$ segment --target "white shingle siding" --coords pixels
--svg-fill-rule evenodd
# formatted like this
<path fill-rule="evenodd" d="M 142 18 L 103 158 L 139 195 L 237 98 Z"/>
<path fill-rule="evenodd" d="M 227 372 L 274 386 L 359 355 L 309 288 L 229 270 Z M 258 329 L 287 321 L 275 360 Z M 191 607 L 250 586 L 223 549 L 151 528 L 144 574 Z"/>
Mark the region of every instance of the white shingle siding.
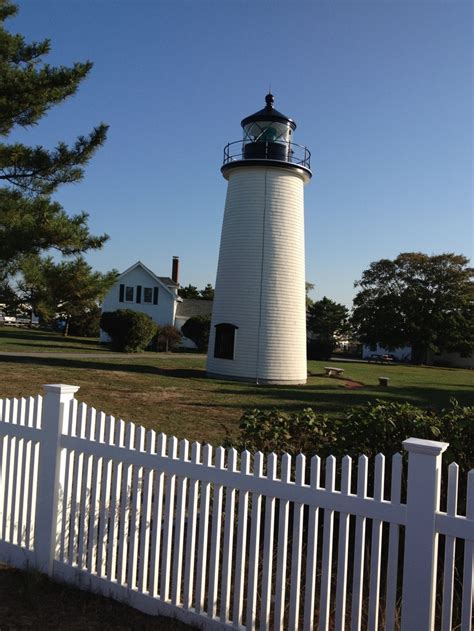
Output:
<path fill-rule="evenodd" d="M 222 231 L 207 367 L 208 373 L 262 382 L 291 383 L 305 383 L 307 374 L 306 355 L 305 279 L 304 264 L 304 203 L 303 196 L 304 176 L 300 170 L 257 166 L 235 168 L 228 172 L 229 182 Z M 214 358 L 215 324 L 227 323 L 237 325 L 234 360 Z"/>

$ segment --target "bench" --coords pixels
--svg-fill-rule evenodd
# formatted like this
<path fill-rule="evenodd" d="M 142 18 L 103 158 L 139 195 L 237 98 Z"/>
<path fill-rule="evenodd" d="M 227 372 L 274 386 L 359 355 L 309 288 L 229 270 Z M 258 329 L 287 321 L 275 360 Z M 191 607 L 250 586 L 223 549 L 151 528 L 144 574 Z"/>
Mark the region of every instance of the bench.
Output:
<path fill-rule="evenodd" d="M 388 387 L 390 379 L 387 377 L 379 377 L 379 385 L 381 386 Z"/>
<path fill-rule="evenodd" d="M 342 376 L 344 372 L 344 369 L 332 367 L 325 367 L 325 375 L 330 377 L 335 376 Z"/>

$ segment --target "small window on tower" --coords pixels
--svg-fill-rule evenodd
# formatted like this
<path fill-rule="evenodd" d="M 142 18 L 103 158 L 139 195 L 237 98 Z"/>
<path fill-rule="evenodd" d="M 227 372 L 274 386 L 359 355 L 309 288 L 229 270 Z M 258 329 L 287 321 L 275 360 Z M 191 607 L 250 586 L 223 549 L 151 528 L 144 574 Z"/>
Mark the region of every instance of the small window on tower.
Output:
<path fill-rule="evenodd" d="M 215 340 L 214 357 L 224 359 L 229 359 L 233 360 L 234 358 L 235 339 L 237 326 L 226 323 L 222 323 L 215 326 L 216 331 Z"/>

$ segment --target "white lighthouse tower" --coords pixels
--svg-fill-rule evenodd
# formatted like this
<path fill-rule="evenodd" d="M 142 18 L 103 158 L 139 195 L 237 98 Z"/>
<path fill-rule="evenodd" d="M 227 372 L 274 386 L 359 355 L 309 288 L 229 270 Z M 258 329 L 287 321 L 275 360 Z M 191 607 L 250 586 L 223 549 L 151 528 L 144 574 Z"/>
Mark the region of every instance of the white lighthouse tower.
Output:
<path fill-rule="evenodd" d="M 265 108 L 242 120 L 243 139 L 225 146 L 222 174 L 229 181 L 222 230 L 207 362 L 207 376 L 270 384 L 304 384 L 307 378 L 306 343 L 304 230 L 304 185 L 311 179 L 310 152 L 305 148 L 292 142 L 296 122 L 274 109 L 274 95 L 267 94 Z"/>

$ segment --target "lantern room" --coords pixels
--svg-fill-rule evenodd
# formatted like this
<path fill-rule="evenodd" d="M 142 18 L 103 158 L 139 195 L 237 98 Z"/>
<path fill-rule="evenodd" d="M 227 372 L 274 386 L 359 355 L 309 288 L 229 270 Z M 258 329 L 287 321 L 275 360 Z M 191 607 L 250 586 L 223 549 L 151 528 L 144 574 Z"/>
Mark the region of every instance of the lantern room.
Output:
<path fill-rule="evenodd" d="M 275 162 L 280 166 L 297 166 L 304 169 L 311 178 L 310 163 L 310 153 L 308 149 L 293 142 L 293 135 L 296 125 L 294 121 L 274 108 L 274 95 L 270 93 L 265 96 L 266 104 L 264 108 L 242 120 L 241 124 L 243 131 L 243 140 L 229 143 L 224 150 L 224 162 L 222 170 L 225 177 L 227 169 L 236 166 L 247 166 L 251 160 L 254 164 L 265 161 L 268 165 L 268 161 Z"/>

